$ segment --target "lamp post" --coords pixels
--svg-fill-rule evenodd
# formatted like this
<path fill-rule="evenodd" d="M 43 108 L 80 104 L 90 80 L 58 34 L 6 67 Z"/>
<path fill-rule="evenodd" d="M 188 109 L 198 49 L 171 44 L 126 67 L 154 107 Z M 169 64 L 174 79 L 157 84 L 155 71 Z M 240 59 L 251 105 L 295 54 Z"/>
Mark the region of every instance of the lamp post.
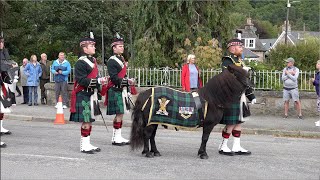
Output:
<path fill-rule="evenodd" d="M 287 46 L 287 42 L 288 28 L 288 21 L 289 13 L 289 9 L 291 6 L 290 2 L 288 1 L 290 0 L 287 0 L 287 10 L 286 21 L 285 36 L 285 43 Z"/>
<path fill-rule="evenodd" d="M 291 7 L 290 0 L 287 0 L 287 13 L 286 18 L 286 22 L 285 26 L 286 24 L 285 33 L 285 43 L 287 46 L 287 42 L 288 36 L 287 38 L 288 34 L 288 27 L 289 19 L 288 21 L 289 15 L 289 8 Z M 301 2 L 299 1 L 292 1 L 292 3 Z"/>

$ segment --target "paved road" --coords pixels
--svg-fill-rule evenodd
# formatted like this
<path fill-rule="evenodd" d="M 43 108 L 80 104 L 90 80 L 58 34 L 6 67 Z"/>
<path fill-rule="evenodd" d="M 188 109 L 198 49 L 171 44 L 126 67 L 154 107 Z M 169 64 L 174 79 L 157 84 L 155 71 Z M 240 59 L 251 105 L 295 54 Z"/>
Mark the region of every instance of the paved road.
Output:
<path fill-rule="evenodd" d="M 35 122 L 12 120 L 6 122 L 6 127 L 10 127 L 13 134 L 1 136 L 1 140 L 7 143 L 9 147 L 1 149 L 1 179 L 320 179 L 320 161 L 319 154 L 320 146 L 319 139 L 277 137 L 266 135 L 243 135 L 242 144 L 254 153 L 250 156 L 237 156 L 231 157 L 219 155 L 217 149 L 221 134 L 213 132 L 209 140 L 207 150 L 210 157 L 206 160 L 199 159 L 196 154 L 200 144 L 201 132 L 197 131 L 177 131 L 160 129 L 157 135 L 158 148 L 163 156 L 149 159 L 142 156 L 140 151 L 131 152 L 128 147 L 116 147 L 110 144 L 112 129 L 107 132 L 104 126 L 94 126 L 91 137 L 93 144 L 102 148 L 102 152 L 92 155 L 83 154 L 79 152 L 79 140 L 80 133 L 79 124 L 54 125 L 48 122 Z M 124 137 L 128 137 L 130 128 L 123 128 Z"/>

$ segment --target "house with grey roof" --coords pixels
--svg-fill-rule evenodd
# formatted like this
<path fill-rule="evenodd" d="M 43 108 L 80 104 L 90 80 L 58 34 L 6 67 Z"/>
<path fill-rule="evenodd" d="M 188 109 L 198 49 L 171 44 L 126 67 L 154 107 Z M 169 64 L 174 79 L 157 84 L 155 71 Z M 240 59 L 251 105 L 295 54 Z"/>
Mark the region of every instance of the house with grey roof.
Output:
<path fill-rule="evenodd" d="M 288 22 L 287 41 L 288 44 L 295 45 L 300 42 L 304 41 L 307 37 L 314 37 L 320 39 L 320 32 L 308 31 L 292 31 L 291 28 L 289 21 Z M 273 40 L 274 39 L 269 39 L 263 40 L 261 41 L 265 43 L 265 48 L 267 48 L 269 50 L 276 48 L 277 45 L 286 43 L 285 42 L 285 37 L 286 35 L 285 28 L 286 20 L 282 26 L 282 31 L 281 33 L 275 41 L 274 43 Z M 271 47 L 270 44 L 270 43 L 272 43 Z M 268 43 L 269 41 L 269 45 Z"/>
<path fill-rule="evenodd" d="M 256 34 L 257 29 L 256 28 L 252 22 L 251 18 L 247 18 L 247 22 L 244 29 L 239 29 L 236 31 L 241 31 L 241 37 L 237 37 L 240 39 L 244 42 L 244 46 L 245 48 L 243 54 L 245 58 L 246 59 L 259 61 L 263 61 L 265 57 L 265 53 L 267 50 L 262 43 Z"/>

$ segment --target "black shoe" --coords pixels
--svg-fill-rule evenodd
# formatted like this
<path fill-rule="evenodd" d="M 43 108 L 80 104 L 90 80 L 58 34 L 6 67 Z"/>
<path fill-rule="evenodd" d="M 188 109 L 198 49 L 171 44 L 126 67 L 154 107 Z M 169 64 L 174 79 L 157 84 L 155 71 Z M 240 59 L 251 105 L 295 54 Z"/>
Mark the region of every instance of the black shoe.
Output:
<path fill-rule="evenodd" d="M 221 150 L 220 149 L 219 154 L 231 156 L 234 156 L 235 153 L 231 151 L 232 152 L 225 152 Z"/>
<path fill-rule="evenodd" d="M 95 149 L 91 149 L 96 152 L 100 152 L 102 150 L 98 147 Z"/>
<path fill-rule="evenodd" d="M 32 106 L 32 103 L 29 103 L 28 106 Z"/>
<path fill-rule="evenodd" d="M 288 115 L 284 115 L 283 118 L 283 119 L 287 119 L 288 117 Z"/>
<path fill-rule="evenodd" d="M 34 103 L 34 106 L 38 106 L 38 103 Z"/>
<path fill-rule="evenodd" d="M 129 145 L 130 143 L 131 142 L 126 142 L 128 143 L 124 142 L 119 143 L 113 142 L 112 141 L 112 145 L 120 146 Z"/>
<path fill-rule="evenodd" d="M 4 142 L 1 146 L 0 144 L 0 148 L 5 148 L 7 146 Z"/>
<path fill-rule="evenodd" d="M 10 131 L 6 131 L 8 132 L 1 132 L 0 134 L 3 135 L 9 135 L 13 133 Z"/>
<path fill-rule="evenodd" d="M 302 115 L 297 117 L 299 118 L 297 119 L 301 119 L 302 120 L 303 119 Z"/>
<path fill-rule="evenodd" d="M 237 155 L 251 155 L 251 152 L 250 151 L 244 152 L 239 151 L 234 153 Z"/>
<path fill-rule="evenodd" d="M 80 151 L 83 153 L 90 154 L 94 154 L 94 151 L 92 150 L 88 151 Z"/>
<path fill-rule="evenodd" d="M 26 102 L 22 102 L 24 103 L 20 103 L 23 104 L 28 104 Z"/>
<path fill-rule="evenodd" d="M 20 97 L 22 95 L 20 94 L 19 94 L 15 97 Z"/>

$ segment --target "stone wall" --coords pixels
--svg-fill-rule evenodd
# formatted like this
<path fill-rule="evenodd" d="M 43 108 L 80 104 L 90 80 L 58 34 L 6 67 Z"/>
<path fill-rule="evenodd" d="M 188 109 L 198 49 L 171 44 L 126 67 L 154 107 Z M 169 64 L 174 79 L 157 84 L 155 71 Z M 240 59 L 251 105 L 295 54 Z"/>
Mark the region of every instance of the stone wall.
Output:
<path fill-rule="evenodd" d="M 256 96 L 258 104 L 250 105 L 251 113 L 257 115 L 263 115 L 282 116 L 284 111 L 283 108 L 282 91 L 255 91 Z M 315 92 L 300 92 L 300 97 L 302 106 L 302 110 L 303 116 L 307 117 L 312 116 L 317 116 L 318 114 L 316 104 L 316 96 Z M 48 105 L 54 105 L 56 104 L 54 88 L 54 83 L 47 83 L 45 86 L 47 90 L 46 92 L 48 97 Z M 297 115 L 294 108 L 294 104 L 291 99 L 290 104 L 289 115 L 293 116 Z M 73 83 L 68 85 L 69 99 L 73 88 Z M 146 87 L 139 87 L 136 89 L 140 92 L 149 89 Z M 135 99 L 137 96 L 132 97 Z"/>

